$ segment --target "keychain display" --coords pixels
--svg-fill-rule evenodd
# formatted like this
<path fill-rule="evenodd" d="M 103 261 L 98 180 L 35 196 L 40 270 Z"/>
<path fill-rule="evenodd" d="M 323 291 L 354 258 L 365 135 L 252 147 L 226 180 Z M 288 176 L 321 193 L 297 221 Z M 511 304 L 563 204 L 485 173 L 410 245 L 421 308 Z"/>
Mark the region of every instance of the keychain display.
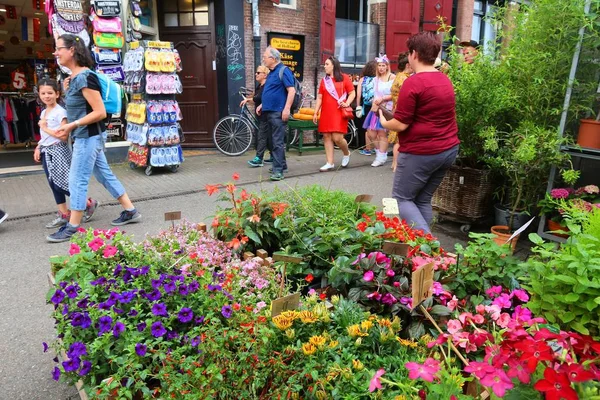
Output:
<path fill-rule="evenodd" d="M 132 144 L 129 148 L 128 155 L 129 162 L 141 167 L 146 167 L 148 163 L 149 150 L 147 146 L 142 146 L 137 144 Z"/>
<path fill-rule="evenodd" d="M 124 87 L 126 92 L 130 94 L 132 101 L 128 104 L 126 116 L 127 124 L 126 134 L 128 139 L 132 143 L 130 151 L 130 165 L 133 169 L 137 166 L 146 166 L 146 175 L 151 175 L 153 167 L 165 167 L 176 173 L 179 166 L 184 160 L 180 144 L 183 140 L 183 132 L 179 123 L 182 119 L 182 115 L 179 105 L 175 99 L 176 94 L 182 93 L 183 87 L 177 73 L 181 71 L 181 57 L 170 42 L 144 41 L 131 43 L 129 51 L 125 55 L 123 62 L 123 70 L 125 74 Z M 147 149 L 147 158 L 142 164 L 139 159 L 141 146 Z"/>

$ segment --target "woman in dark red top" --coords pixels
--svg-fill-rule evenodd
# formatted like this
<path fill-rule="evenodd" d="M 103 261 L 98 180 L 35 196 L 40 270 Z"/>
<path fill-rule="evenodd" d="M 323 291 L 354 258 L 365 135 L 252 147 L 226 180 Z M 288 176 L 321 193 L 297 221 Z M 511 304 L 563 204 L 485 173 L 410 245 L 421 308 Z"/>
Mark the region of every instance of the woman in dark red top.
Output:
<path fill-rule="evenodd" d="M 409 62 L 415 73 L 405 81 L 400 91 L 393 119 L 387 121 L 380 110 L 380 122 L 384 128 L 397 131 L 400 150 L 394 181 L 392 195 L 398 202 L 401 218 L 426 232 L 430 232 L 429 224 L 432 218 L 431 198 L 442 180 L 447 170 L 453 163 L 458 153 L 459 143 L 455 109 L 455 96 L 452 84 L 445 74 L 436 70 L 434 64 L 441 48 L 439 39 L 432 32 L 421 32 L 408 39 Z"/>

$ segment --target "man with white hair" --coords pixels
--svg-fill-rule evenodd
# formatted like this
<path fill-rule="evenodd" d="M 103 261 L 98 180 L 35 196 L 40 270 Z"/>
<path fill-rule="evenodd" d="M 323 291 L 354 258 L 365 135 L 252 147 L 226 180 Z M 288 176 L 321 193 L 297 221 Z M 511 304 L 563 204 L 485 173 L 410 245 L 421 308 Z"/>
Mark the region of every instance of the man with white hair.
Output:
<path fill-rule="evenodd" d="M 291 112 L 291 108 L 295 94 L 295 89 L 294 87 L 295 79 L 290 69 L 284 66 L 281 62 L 281 54 L 277 49 L 268 46 L 263 55 L 263 63 L 270 71 L 265 83 L 262 95 L 262 103 L 257 109 L 257 113 L 260 115 L 264 114 L 267 125 L 267 133 L 271 135 L 272 141 L 272 156 L 273 164 L 270 179 L 276 181 L 284 180 L 283 172 L 287 172 L 287 166 L 285 154 L 285 142 L 287 123 Z"/>

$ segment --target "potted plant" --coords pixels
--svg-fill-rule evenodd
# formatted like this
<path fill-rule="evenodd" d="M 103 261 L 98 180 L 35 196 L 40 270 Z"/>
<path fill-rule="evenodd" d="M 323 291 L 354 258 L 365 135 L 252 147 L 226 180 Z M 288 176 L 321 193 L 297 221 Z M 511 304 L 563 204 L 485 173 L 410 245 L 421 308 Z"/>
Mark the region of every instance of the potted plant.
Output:
<path fill-rule="evenodd" d="M 600 113 L 599 111 L 595 119 L 584 119 L 580 120 L 580 124 L 577 138 L 577 142 L 581 147 L 597 149 L 600 149 Z"/>
<path fill-rule="evenodd" d="M 576 223 L 578 211 L 585 213 L 592 209 L 596 204 L 600 203 L 600 189 L 595 185 L 588 185 L 577 189 L 567 188 L 556 188 L 551 190 L 543 199 L 538 202 L 538 206 L 540 209 L 540 215 L 545 215 L 547 219 L 547 227 L 549 231 L 555 232 L 560 231 L 569 232 L 567 225 L 567 220 L 572 223 Z M 561 237 L 567 237 L 568 235 L 561 233 L 554 234 Z"/>
<path fill-rule="evenodd" d="M 568 159 L 568 155 L 562 153 L 559 149 L 564 140 L 558 136 L 554 130 L 545 128 L 530 121 L 526 121 L 510 132 L 503 132 L 492 129 L 487 130 L 486 146 L 497 153 L 497 157 L 489 158 L 488 163 L 503 176 L 505 184 L 501 193 L 501 201 L 508 211 L 507 224 L 492 226 L 492 232 L 499 237 L 498 241 L 504 243 L 508 238 L 518 227 L 514 222 L 521 212 L 530 215 L 536 205 L 546 183 L 549 170 L 552 165 L 563 165 Z M 563 174 L 563 178 L 569 178 L 573 174 Z M 518 238 L 515 238 L 514 247 Z"/>

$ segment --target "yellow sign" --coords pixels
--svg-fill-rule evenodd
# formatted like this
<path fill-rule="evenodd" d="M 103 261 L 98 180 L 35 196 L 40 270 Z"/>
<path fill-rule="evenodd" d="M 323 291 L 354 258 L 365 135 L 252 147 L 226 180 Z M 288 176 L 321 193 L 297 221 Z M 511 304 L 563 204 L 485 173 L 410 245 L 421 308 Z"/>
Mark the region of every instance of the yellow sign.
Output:
<path fill-rule="evenodd" d="M 274 38 L 271 41 L 271 46 L 279 50 L 290 50 L 297 51 L 301 49 L 301 44 L 299 40 L 292 39 Z"/>
<path fill-rule="evenodd" d="M 171 42 L 159 41 L 149 41 L 148 43 L 148 47 L 157 48 L 170 49 L 171 47 Z"/>

